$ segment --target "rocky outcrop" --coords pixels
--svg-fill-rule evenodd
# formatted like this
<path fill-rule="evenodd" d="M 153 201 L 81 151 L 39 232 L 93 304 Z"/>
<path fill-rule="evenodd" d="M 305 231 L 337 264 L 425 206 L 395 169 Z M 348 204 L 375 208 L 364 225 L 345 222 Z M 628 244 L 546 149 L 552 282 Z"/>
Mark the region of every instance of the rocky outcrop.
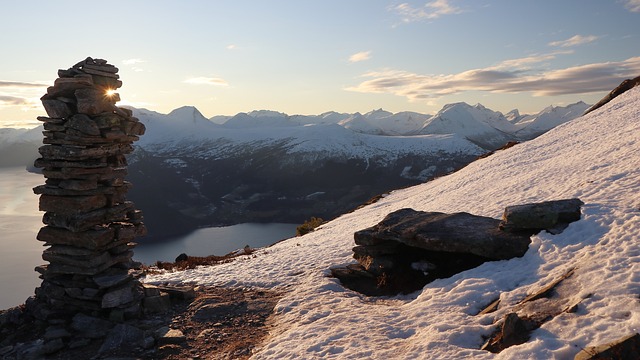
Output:
<path fill-rule="evenodd" d="M 615 360 L 636 359 L 640 359 L 640 333 L 636 333 L 611 343 L 598 346 L 589 347 L 580 351 L 575 357 L 574 360 Z"/>
<path fill-rule="evenodd" d="M 585 115 L 603 106 L 618 96 L 627 91 L 640 84 L 640 76 L 632 79 L 625 79 L 622 83 L 603 98 L 597 103 L 585 111 L 583 115 Z"/>
<path fill-rule="evenodd" d="M 575 272 L 576 268 L 570 268 L 563 275 L 524 298 L 515 305 L 506 310 L 506 316 L 494 322 L 497 326 L 495 331 L 488 337 L 481 349 L 495 353 L 498 353 L 511 346 L 522 344 L 530 340 L 531 332 L 562 313 L 575 313 L 585 297 L 579 294 L 572 296 L 565 296 L 572 293 L 570 289 L 575 286 L 572 276 Z M 482 316 L 498 310 L 500 306 L 499 298 L 476 315 Z"/>
<path fill-rule="evenodd" d="M 41 99 L 48 116 L 37 118 L 44 123 L 44 145 L 38 149 L 41 157 L 35 161 L 35 166 L 41 168 L 46 179 L 45 184 L 33 189 L 40 196 L 39 209 L 45 212 L 43 219 L 44 225 L 36 237 L 47 246 L 42 256 L 49 264 L 36 267 L 43 281 L 36 291 L 36 298 L 27 304 L 36 317 L 42 320 L 59 323 L 81 312 L 114 319 L 138 316 L 143 292 L 132 265 L 134 239 L 146 233 L 141 213 L 124 197 L 131 185 L 124 180 L 128 170 L 125 156 L 133 151 L 132 144 L 146 129 L 127 109 L 117 107 L 115 103 L 120 100 L 115 90 L 121 86 L 117 68 L 104 60 L 87 58 L 67 70 L 58 70 L 59 77 Z"/>
<path fill-rule="evenodd" d="M 544 229 L 558 233 L 570 222 L 580 219 L 580 199 L 570 199 L 506 207 L 502 220 L 462 213 L 447 214 L 438 212 L 426 212 L 409 209 L 402 209 L 389 214 L 379 223 L 374 226 L 354 233 L 355 244 L 353 257 L 359 262 L 343 268 L 331 268 L 333 276 L 339 278 L 346 287 L 368 295 L 385 295 L 411 292 L 438 278 L 444 278 L 477 266 L 487 261 L 508 259 L 523 256 L 528 249 L 531 235 Z"/>

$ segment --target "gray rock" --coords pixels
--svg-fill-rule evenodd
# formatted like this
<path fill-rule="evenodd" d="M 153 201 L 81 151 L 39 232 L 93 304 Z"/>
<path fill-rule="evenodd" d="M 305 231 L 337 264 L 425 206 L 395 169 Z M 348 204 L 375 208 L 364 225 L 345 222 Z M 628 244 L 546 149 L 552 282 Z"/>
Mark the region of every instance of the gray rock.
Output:
<path fill-rule="evenodd" d="M 4 356 L 9 354 L 10 353 L 14 350 L 14 346 L 10 345 L 6 346 L 5 346 L 1 348 L 0 349 L 0 356 Z"/>
<path fill-rule="evenodd" d="M 163 293 L 155 296 L 148 296 L 144 298 L 142 303 L 143 309 L 145 313 L 163 313 L 167 311 L 171 308 L 171 300 L 169 294 Z"/>
<path fill-rule="evenodd" d="M 504 232 L 499 229 L 500 220 L 464 213 L 444 214 L 446 213 L 417 211 L 412 209 L 402 209 L 389 214 L 378 225 L 356 232 L 354 236 L 357 245 L 375 245 L 392 241 L 398 242 L 409 246 L 431 251 L 451 253 L 466 253 L 496 260 L 508 259 L 523 256 L 527 250 L 531 239 L 527 235 Z"/>
<path fill-rule="evenodd" d="M 580 208 L 584 204 L 579 198 L 525 204 L 506 207 L 500 224 L 500 228 L 506 231 L 513 232 L 523 232 L 536 233 L 543 230 L 553 230 L 566 225 L 571 222 L 579 220 L 581 216 Z"/>
<path fill-rule="evenodd" d="M 126 271 L 118 269 L 114 269 L 106 273 L 101 274 L 93 277 L 93 280 L 100 289 L 109 288 L 121 284 L 130 280 L 131 276 Z"/>
<path fill-rule="evenodd" d="M 100 136 L 100 130 L 97 124 L 88 116 L 84 114 L 75 114 L 65 123 L 65 127 L 76 130 L 88 135 L 96 136 Z"/>
<path fill-rule="evenodd" d="M 136 327 L 126 324 L 118 324 L 109 332 L 105 340 L 99 350 L 100 354 L 118 350 L 124 347 L 130 348 L 134 348 L 138 347 L 143 348 L 145 337 L 144 331 Z"/>
<path fill-rule="evenodd" d="M 52 118 L 60 118 L 58 119 L 66 118 L 73 114 L 70 108 L 63 102 L 58 100 L 48 99 L 43 99 L 42 103 L 48 116 Z"/>
<path fill-rule="evenodd" d="M 62 339 L 61 338 L 57 338 L 49 341 L 46 341 L 43 346 L 43 353 L 46 354 L 52 354 L 64 348 L 64 343 Z"/>
<path fill-rule="evenodd" d="M 56 326 L 51 326 L 46 329 L 44 336 L 44 340 L 48 340 L 60 338 L 67 338 L 71 336 L 71 335 L 65 328 Z"/>
<path fill-rule="evenodd" d="M 246 305 L 244 302 L 240 304 L 236 304 L 235 302 L 227 302 L 223 303 L 204 304 L 196 309 L 192 319 L 199 321 L 207 321 L 218 318 L 223 317 L 234 311 L 241 305 Z"/>
<path fill-rule="evenodd" d="M 168 327 L 163 327 L 158 329 L 155 334 L 159 345 L 170 344 L 178 344 L 186 341 L 186 337 L 184 335 L 180 330 L 176 329 L 172 329 Z"/>
<path fill-rule="evenodd" d="M 105 336 L 114 325 L 112 322 L 102 319 L 94 317 L 79 313 L 72 318 L 71 327 L 81 335 L 81 337 L 90 338 L 100 338 Z"/>
<path fill-rule="evenodd" d="M 20 346 L 16 347 L 16 359 L 23 360 L 33 360 L 45 358 L 45 355 L 51 354 L 56 352 L 64 348 L 64 344 L 62 339 L 56 339 L 46 342 L 41 339 L 39 339 L 32 342 L 24 344 Z"/>

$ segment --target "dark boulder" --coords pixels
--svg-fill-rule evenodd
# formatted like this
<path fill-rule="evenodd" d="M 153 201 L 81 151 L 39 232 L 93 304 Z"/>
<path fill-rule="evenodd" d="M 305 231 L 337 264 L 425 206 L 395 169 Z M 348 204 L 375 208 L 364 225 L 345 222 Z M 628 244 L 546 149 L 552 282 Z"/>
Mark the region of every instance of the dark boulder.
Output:
<path fill-rule="evenodd" d="M 425 250 L 438 252 L 471 254 L 495 260 L 507 259 L 522 256 L 527 251 L 530 240 L 529 236 L 521 234 L 504 232 L 499 229 L 500 220 L 466 213 L 447 214 L 438 212 L 426 212 L 409 209 L 402 209 L 389 214 L 378 225 L 356 232 L 354 236 L 356 245 L 377 245 L 381 243 L 390 241 Z"/>
<path fill-rule="evenodd" d="M 332 275 L 340 280 L 344 286 L 356 291 L 373 296 L 414 292 L 435 279 L 447 277 L 478 266 L 487 261 L 509 259 L 523 256 L 528 249 L 531 235 L 544 229 L 556 233 L 564 229 L 569 223 L 580 219 L 580 207 L 583 203 L 578 198 L 507 207 L 502 220 L 465 213 L 448 214 L 437 212 L 425 212 L 406 208 L 390 213 L 378 224 L 354 233 L 355 245 L 352 256 L 359 262 L 345 267 L 331 269 Z"/>
<path fill-rule="evenodd" d="M 581 207 L 584 203 L 580 199 L 575 198 L 568 199 L 510 206 L 506 207 L 500 224 L 500 228 L 505 231 L 518 233 L 523 232 L 533 234 L 545 230 L 555 233 L 561 232 L 570 223 L 579 220 L 581 216 Z"/>

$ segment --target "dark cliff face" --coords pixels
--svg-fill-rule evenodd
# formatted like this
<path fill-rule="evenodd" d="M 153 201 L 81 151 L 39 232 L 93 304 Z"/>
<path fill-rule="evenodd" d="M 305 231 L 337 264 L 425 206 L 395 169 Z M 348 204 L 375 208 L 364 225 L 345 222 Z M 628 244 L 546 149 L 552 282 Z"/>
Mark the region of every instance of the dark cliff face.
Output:
<path fill-rule="evenodd" d="M 417 184 L 435 176 L 439 176 L 457 169 L 473 161 L 475 155 L 441 154 L 430 156 L 407 155 L 389 163 L 368 159 L 321 158 L 308 162 L 287 154 L 283 147 L 275 145 L 253 149 L 220 158 L 203 159 L 188 156 L 162 155 L 137 149 L 130 162 L 128 180 L 134 184 L 128 195 L 145 214 L 145 223 L 149 231 L 147 240 L 179 235 L 203 226 L 226 225 L 248 222 L 274 222 L 301 223 L 313 216 L 330 219 L 352 210 L 377 195 L 396 189 Z"/>

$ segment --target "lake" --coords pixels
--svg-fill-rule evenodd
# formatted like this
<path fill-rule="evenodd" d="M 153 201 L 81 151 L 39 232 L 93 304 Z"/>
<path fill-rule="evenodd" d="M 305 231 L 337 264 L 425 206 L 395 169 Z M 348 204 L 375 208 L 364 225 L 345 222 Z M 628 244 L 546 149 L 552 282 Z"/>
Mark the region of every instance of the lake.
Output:
<path fill-rule="evenodd" d="M 34 293 L 34 289 L 42 283 L 34 269 L 36 265 L 47 263 L 41 259 L 44 244 L 36 239 L 37 232 L 42 226 L 42 212 L 38 211 L 38 196 L 32 193 L 32 188 L 44 183 L 44 177 L 39 174 L 28 173 L 24 168 L 0 168 L 0 243 L 2 247 L 0 253 L 0 310 L 21 304 Z M 179 254 L 184 253 L 193 256 L 223 255 L 247 245 L 251 247 L 264 247 L 283 239 L 295 236 L 297 224 L 268 223 L 270 224 L 247 223 L 224 227 L 202 228 L 184 236 L 168 240 L 143 242 L 134 249 L 134 259 L 147 264 L 154 264 L 157 260 L 166 261 L 173 261 Z"/>
<path fill-rule="evenodd" d="M 147 264 L 154 264 L 157 260 L 166 261 L 174 261 L 179 254 L 184 253 L 191 256 L 224 255 L 235 250 L 243 248 L 247 245 L 253 248 L 268 246 L 280 240 L 295 236 L 297 224 L 277 223 L 245 223 L 231 226 L 221 227 L 202 228 L 179 238 L 154 242 L 147 242 L 141 243 L 134 249 L 135 253 L 134 259 Z"/>

